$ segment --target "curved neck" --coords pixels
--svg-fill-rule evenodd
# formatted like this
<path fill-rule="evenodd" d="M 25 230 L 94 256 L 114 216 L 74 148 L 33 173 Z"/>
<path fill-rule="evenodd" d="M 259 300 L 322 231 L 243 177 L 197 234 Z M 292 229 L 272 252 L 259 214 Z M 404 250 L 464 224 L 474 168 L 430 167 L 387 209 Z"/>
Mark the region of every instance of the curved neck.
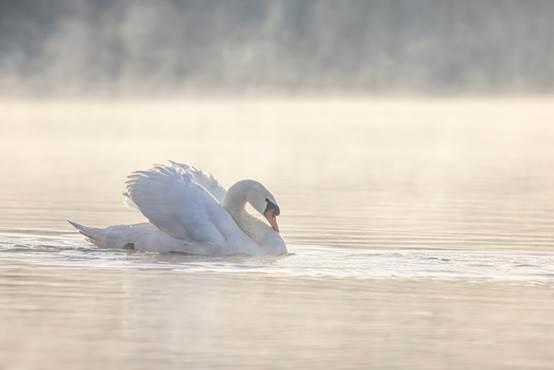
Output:
<path fill-rule="evenodd" d="M 245 206 L 248 199 L 247 194 L 249 190 L 248 184 L 244 181 L 239 181 L 230 187 L 227 192 L 224 199 L 223 204 L 224 208 L 233 215 L 238 214 L 245 211 Z"/>
<path fill-rule="evenodd" d="M 273 254 L 280 254 L 286 252 L 286 247 L 284 242 L 280 235 L 274 232 L 272 228 L 248 213 L 245 208 L 248 198 L 249 192 L 252 191 L 254 186 L 250 180 L 243 180 L 236 183 L 229 188 L 225 196 L 223 203 L 224 208 L 228 211 L 241 230 L 253 240 L 257 244 Z"/>
<path fill-rule="evenodd" d="M 229 212 L 241 230 L 257 243 L 260 244 L 260 238 L 266 231 L 265 229 L 269 227 L 248 213 L 245 208 L 246 204 L 249 200 L 249 193 L 253 191 L 255 186 L 251 180 L 241 180 L 230 187 L 225 196 L 223 203 L 224 208 Z"/>

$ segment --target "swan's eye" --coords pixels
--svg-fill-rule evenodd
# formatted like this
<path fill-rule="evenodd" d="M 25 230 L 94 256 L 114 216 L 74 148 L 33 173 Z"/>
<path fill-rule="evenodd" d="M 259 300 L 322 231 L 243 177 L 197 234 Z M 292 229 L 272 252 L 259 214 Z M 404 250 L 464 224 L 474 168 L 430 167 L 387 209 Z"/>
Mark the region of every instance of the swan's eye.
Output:
<path fill-rule="evenodd" d="M 270 201 L 267 197 L 266 199 L 267 205 L 265 210 L 264 213 L 272 209 L 274 210 L 274 214 L 275 216 L 279 216 L 280 214 L 280 210 L 279 206 Z"/>

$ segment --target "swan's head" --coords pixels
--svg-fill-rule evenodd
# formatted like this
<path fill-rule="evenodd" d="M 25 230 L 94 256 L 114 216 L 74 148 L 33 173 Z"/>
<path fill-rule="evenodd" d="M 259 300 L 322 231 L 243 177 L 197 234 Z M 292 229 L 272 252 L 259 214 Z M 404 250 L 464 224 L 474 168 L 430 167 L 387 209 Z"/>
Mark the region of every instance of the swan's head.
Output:
<path fill-rule="evenodd" d="M 280 209 L 276 200 L 272 193 L 267 190 L 262 184 L 256 181 L 250 180 L 254 183 L 247 195 L 247 199 L 254 209 L 264 216 L 275 232 L 279 232 L 279 228 L 277 222 L 276 217 L 280 215 Z"/>
<path fill-rule="evenodd" d="M 228 191 L 224 202 L 227 209 L 232 212 L 236 209 L 243 208 L 246 200 L 255 210 L 265 217 L 275 232 L 279 232 L 279 230 L 276 218 L 280 213 L 280 209 L 276 200 L 272 193 L 267 190 L 264 185 L 254 180 L 241 180 L 232 186 Z"/>

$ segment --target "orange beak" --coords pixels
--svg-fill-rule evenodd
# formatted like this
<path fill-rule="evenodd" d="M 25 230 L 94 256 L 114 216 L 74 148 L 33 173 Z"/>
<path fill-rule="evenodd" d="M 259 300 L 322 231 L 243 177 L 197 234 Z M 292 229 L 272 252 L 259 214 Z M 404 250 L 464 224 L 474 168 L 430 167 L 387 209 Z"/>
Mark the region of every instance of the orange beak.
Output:
<path fill-rule="evenodd" d="M 268 210 L 264 212 L 264 215 L 267 220 L 275 232 L 279 233 L 279 228 L 276 219 L 275 210 L 273 209 L 268 209 Z"/>

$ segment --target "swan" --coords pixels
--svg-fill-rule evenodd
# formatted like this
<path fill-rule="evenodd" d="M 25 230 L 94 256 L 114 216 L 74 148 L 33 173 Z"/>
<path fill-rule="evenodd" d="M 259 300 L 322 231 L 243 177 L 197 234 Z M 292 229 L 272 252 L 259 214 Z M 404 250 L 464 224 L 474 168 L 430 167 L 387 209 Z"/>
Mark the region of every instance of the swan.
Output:
<path fill-rule="evenodd" d="M 92 243 L 103 248 L 123 248 L 144 251 L 167 252 L 178 252 L 190 254 L 221 256 L 239 254 L 254 256 L 286 254 L 287 250 L 285 243 L 280 235 L 276 218 L 280 213 L 280 209 L 274 196 L 260 182 L 253 180 L 240 180 L 227 190 L 211 175 L 191 165 L 169 161 L 169 165 L 157 165 L 148 170 L 132 172 L 127 178 L 124 196 L 127 204 L 138 209 L 150 222 L 128 225 L 116 225 L 105 228 L 89 227 L 67 220 L 72 225 Z M 245 208 L 247 203 L 266 218 L 269 225 L 248 213 Z"/>

